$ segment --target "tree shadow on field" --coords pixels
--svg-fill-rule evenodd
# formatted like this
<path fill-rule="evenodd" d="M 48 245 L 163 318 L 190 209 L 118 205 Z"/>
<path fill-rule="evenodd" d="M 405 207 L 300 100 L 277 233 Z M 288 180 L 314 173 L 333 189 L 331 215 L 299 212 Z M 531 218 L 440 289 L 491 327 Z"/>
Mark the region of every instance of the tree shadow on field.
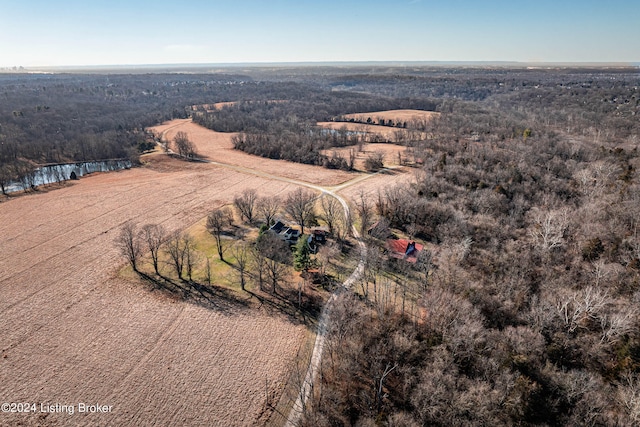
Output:
<path fill-rule="evenodd" d="M 186 280 L 176 281 L 161 275 L 157 276 L 152 276 L 142 272 L 137 272 L 140 278 L 162 292 L 173 297 L 178 297 L 183 300 L 226 315 L 238 314 L 238 310 L 248 309 L 250 304 L 248 299 L 239 298 L 233 291 L 212 285 L 204 285 L 191 280 Z"/>
<path fill-rule="evenodd" d="M 319 292 L 307 289 L 299 293 L 297 289 L 289 288 L 279 288 L 277 293 L 268 292 L 262 289 L 258 290 L 245 289 L 246 296 L 230 289 L 209 284 L 204 284 L 191 280 L 178 280 L 165 276 L 137 271 L 138 276 L 141 280 L 170 298 L 176 299 L 198 305 L 204 308 L 230 316 L 251 308 L 264 310 L 269 316 L 284 316 L 288 322 L 294 325 L 304 325 L 314 331 L 325 300 Z"/>
<path fill-rule="evenodd" d="M 284 315 L 291 324 L 298 325 L 305 325 L 311 330 L 315 330 L 315 324 L 320 315 L 324 301 L 320 295 L 304 292 L 300 296 L 297 290 L 293 289 L 280 289 L 278 293 L 255 292 L 247 289 L 244 291 L 249 294 L 251 299 L 255 298 L 260 303 L 259 308 L 264 310 L 271 315 Z"/>
<path fill-rule="evenodd" d="M 393 176 L 398 175 L 403 172 L 399 171 L 400 170 L 384 168 L 386 169 L 381 169 L 381 170 L 377 172 L 377 174 L 384 175 L 388 175 Z"/>

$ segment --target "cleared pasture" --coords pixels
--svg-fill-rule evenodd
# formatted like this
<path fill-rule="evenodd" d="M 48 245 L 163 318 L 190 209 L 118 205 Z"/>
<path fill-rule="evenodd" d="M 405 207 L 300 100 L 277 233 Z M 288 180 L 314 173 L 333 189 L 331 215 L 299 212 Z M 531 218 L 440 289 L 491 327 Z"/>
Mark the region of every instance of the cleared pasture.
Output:
<path fill-rule="evenodd" d="M 372 124 L 380 124 L 381 119 L 385 121 L 391 120 L 395 123 L 401 122 L 422 121 L 428 121 L 438 116 L 441 113 L 429 111 L 408 109 L 401 109 L 397 110 L 387 110 L 362 113 L 347 114 L 343 116 L 346 120 L 353 119 L 365 123 L 370 119 Z"/>
<path fill-rule="evenodd" d="M 20 414 L 0 413 L 0 425 L 186 425 L 263 425 L 269 413 L 265 407 L 266 397 L 281 394 L 298 350 L 308 333 L 307 328 L 275 313 L 248 306 L 242 295 L 221 302 L 217 308 L 206 308 L 174 298 L 117 276 L 123 262 L 112 243 L 121 225 L 128 220 L 162 224 L 170 231 L 184 228 L 198 221 L 211 209 L 229 202 L 235 194 L 246 188 L 256 188 L 262 195 L 283 194 L 295 187 L 290 184 L 215 167 L 151 156 L 148 167 L 91 176 L 49 192 L 26 195 L 0 203 L 0 318 L 0 394 L 2 401 L 76 405 L 81 402 L 113 406 L 110 413 L 77 414 L 59 413 Z"/>
<path fill-rule="evenodd" d="M 255 171 L 291 179 L 308 182 L 313 184 L 330 186 L 339 184 L 353 178 L 355 174 L 342 171 L 331 170 L 317 166 L 307 165 L 278 160 L 264 158 L 247 154 L 233 148 L 232 139 L 235 133 L 223 133 L 210 130 L 194 123 L 189 119 L 176 119 L 150 129 L 159 134 L 164 134 L 165 139 L 169 141 L 173 139 L 178 131 L 186 132 L 190 140 L 195 144 L 198 154 L 208 160 L 246 168 Z"/>
<path fill-rule="evenodd" d="M 401 129 L 393 128 L 394 127 L 381 126 L 372 124 L 345 122 L 318 122 L 317 125 L 326 129 L 341 130 L 345 130 L 348 132 L 353 132 L 372 136 L 377 135 L 381 138 L 391 140 L 395 137 L 395 132 L 402 131 Z"/>

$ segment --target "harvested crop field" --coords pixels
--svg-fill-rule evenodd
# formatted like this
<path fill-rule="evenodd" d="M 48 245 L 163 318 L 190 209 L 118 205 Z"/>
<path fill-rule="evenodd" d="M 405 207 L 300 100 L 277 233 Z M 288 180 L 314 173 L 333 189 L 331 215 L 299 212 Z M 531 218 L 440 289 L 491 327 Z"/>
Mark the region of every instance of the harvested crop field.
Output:
<path fill-rule="evenodd" d="M 431 120 L 432 118 L 436 117 L 441 113 L 429 111 L 419 110 L 401 109 L 403 110 L 389 110 L 349 114 L 343 116 L 346 120 L 354 119 L 360 122 L 367 122 L 367 119 L 371 119 L 371 123 L 375 124 L 379 124 L 381 119 L 387 121 L 392 119 L 394 123 L 403 122 Z"/>
<path fill-rule="evenodd" d="M 198 111 L 211 112 L 215 111 L 220 110 L 227 107 L 231 107 L 240 103 L 240 101 L 228 101 L 226 102 L 221 102 L 210 104 L 204 104 L 192 105 L 191 108 L 192 111 Z M 271 104 L 289 102 L 286 100 L 269 100 L 267 101 L 242 101 L 245 103 L 258 102 Z"/>
<path fill-rule="evenodd" d="M 195 144 L 198 155 L 212 161 L 243 167 L 268 174 L 308 182 L 313 184 L 329 186 L 336 185 L 353 178 L 355 174 L 342 171 L 331 170 L 317 166 L 308 165 L 264 158 L 247 154 L 233 148 L 232 137 L 236 134 L 216 132 L 195 124 L 189 119 L 177 119 L 152 128 L 155 133 L 162 134 L 167 141 L 172 140 L 179 131 L 186 132 L 190 140 Z"/>
<path fill-rule="evenodd" d="M 217 308 L 199 306 L 170 297 L 145 285 L 121 278 L 118 273 L 124 264 L 112 242 L 125 220 L 162 224 L 170 231 L 182 229 L 201 219 L 211 209 L 229 202 L 236 193 L 251 187 L 265 195 L 287 193 L 294 185 L 204 164 L 188 163 L 152 155 L 147 167 L 87 177 L 56 190 L 17 197 L 0 203 L 0 319 L 0 394 L 3 402 L 74 405 L 76 413 L 0 414 L 0 425 L 137 425 L 252 425 L 265 423 L 265 385 L 272 396 L 281 393 L 290 366 L 308 332 L 305 326 L 291 322 L 288 318 L 250 306 L 242 297 L 221 301 Z M 79 403 L 109 405 L 110 413 L 77 413 Z"/>
<path fill-rule="evenodd" d="M 342 186 L 335 187 L 334 190 L 342 196 L 350 200 L 357 200 L 362 193 L 369 197 L 370 201 L 373 202 L 379 190 L 383 190 L 388 187 L 412 183 L 416 182 L 416 176 L 417 170 L 405 167 L 400 167 L 389 170 L 385 170 L 361 180 L 355 180 Z"/>

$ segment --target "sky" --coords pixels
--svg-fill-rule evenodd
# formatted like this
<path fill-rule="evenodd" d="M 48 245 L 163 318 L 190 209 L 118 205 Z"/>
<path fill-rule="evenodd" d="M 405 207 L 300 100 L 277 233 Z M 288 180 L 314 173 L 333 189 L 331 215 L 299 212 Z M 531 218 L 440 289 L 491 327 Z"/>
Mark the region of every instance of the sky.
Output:
<path fill-rule="evenodd" d="M 0 67 L 164 64 L 297 62 L 416 61 L 617 62 L 640 63 L 640 0 L 364 0 L 191 0 L 187 2 L 158 0 L 0 0 Z"/>

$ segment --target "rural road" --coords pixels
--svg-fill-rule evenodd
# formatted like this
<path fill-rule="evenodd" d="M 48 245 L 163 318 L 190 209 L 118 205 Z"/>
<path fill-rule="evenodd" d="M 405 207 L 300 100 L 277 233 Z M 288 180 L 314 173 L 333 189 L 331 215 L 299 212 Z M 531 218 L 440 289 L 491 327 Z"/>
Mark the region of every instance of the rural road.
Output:
<path fill-rule="evenodd" d="M 298 425 L 311 395 L 325 346 L 326 333 L 331 320 L 331 313 L 338 295 L 341 291 L 350 289 L 362 275 L 364 271 L 366 251 L 366 246 L 362 240 L 356 228 L 352 224 L 352 232 L 357 241 L 360 248 L 360 257 L 357 267 L 338 289 L 333 293 L 324 306 L 319 320 L 315 343 L 308 368 L 298 396 L 288 416 L 285 427 L 294 427 Z M 341 203 L 346 219 L 350 214 L 350 209 L 346 200 L 336 192 L 363 181 L 375 175 L 396 168 L 392 167 L 383 169 L 374 174 L 365 174 L 332 187 L 325 187 L 294 179 L 271 174 L 249 168 L 206 159 L 196 159 L 199 161 L 238 172 L 284 182 L 316 190 L 327 196 L 333 197 Z M 167 131 L 181 125 L 181 123 L 165 130 L 161 135 L 162 141 Z"/>
<path fill-rule="evenodd" d="M 321 314 L 311 359 L 299 394 L 289 414 L 285 427 L 294 427 L 298 425 L 306 407 L 307 402 L 311 395 L 321 360 L 324 349 L 327 329 L 330 322 L 330 316 L 339 292 L 344 289 L 350 289 L 353 285 L 362 275 L 364 271 L 366 251 L 366 246 L 360 237 L 356 228 L 352 224 L 352 231 L 354 236 L 357 240 L 360 247 L 360 259 L 356 268 L 343 284 L 343 288 L 336 289 L 324 306 Z M 337 199 L 343 206 L 345 217 L 349 218 L 349 207 L 344 198 L 329 190 L 323 190 L 324 193 Z"/>
<path fill-rule="evenodd" d="M 345 289 L 350 289 L 362 275 L 364 271 L 366 252 L 366 246 L 362 240 L 356 228 L 352 224 L 352 232 L 357 241 L 360 248 L 360 257 L 357 267 L 344 282 L 342 287 L 333 292 L 331 296 L 324 306 L 319 320 L 316 338 L 310 362 L 298 396 L 289 414 L 285 427 L 293 427 L 297 426 L 304 412 L 307 402 L 311 395 L 325 346 L 325 339 L 328 326 L 330 322 L 331 311 L 339 293 Z M 231 165 L 215 161 L 204 160 L 204 162 L 243 173 L 251 174 L 265 178 L 282 181 L 316 190 L 336 199 L 340 202 L 344 210 L 345 218 L 349 218 L 350 210 L 347 201 L 336 192 L 367 179 L 375 174 L 362 175 L 334 187 L 324 187 L 303 181 L 282 177 L 240 166 Z M 376 173 L 387 171 L 393 168 L 386 168 Z"/>

